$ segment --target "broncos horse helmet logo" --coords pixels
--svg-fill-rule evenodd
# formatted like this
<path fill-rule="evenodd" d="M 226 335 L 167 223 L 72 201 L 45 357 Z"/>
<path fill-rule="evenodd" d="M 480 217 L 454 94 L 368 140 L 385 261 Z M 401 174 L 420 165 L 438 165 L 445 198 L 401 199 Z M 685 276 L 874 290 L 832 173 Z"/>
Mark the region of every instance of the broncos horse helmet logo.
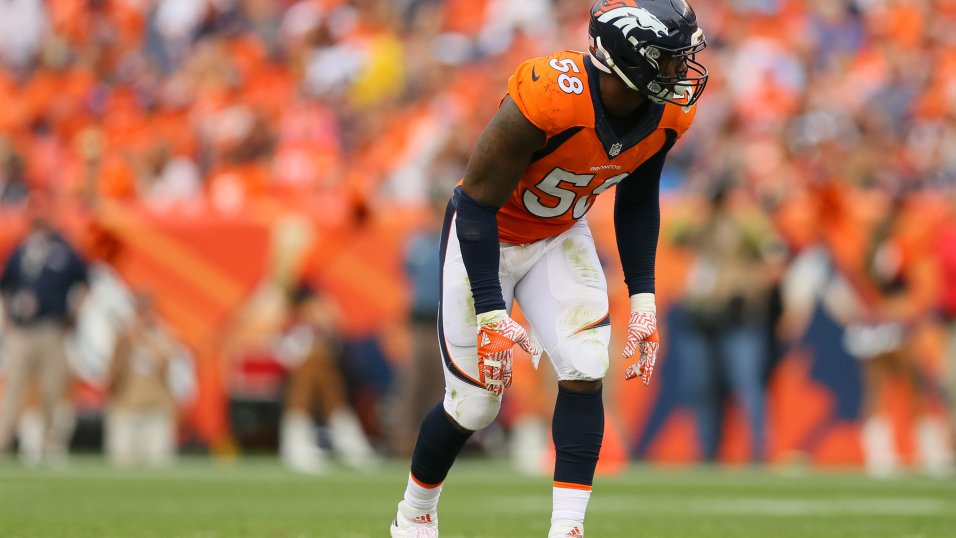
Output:
<path fill-rule="evenodd" d="M 630 32 L 636 28 L 640 28 L 653 31 L 657 35 L 661 37 L 666 37 L 669 31 L 666 25 L 657 17 L 645 9 L 631 6 L 622 6 L 611 9 L 600 16 L 598 20 L 605 23 L 610 22 L 615 26 L 621 29 L 626 38 Z"/>

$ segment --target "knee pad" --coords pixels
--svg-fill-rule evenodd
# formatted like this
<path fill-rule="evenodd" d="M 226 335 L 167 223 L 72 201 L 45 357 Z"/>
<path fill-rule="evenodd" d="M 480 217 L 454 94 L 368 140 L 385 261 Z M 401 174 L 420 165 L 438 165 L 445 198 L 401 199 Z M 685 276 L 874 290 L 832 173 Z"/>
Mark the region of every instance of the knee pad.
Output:
<path fill-rule="evenodd" d="M 449 388 L 446 392 L 444 402 L 444 409 L 459 425 L 468 430 L 475 431 L 483 429 L 491 424 L 499 412 L 502 398 L 482 388 L 469 386 Z"/>
<path fill-rule="evenodd" d="M 609 365 L 609 357 L 608 348 L 610 336 L 610 326 L 603 326 L 585 330 L 568 337 L 558 345 L 559 352 L 563 358 L 566 371 L 558 372 L 559 380 L 570 380 L 591 381 L 603 379 L 607 372 Z"/>

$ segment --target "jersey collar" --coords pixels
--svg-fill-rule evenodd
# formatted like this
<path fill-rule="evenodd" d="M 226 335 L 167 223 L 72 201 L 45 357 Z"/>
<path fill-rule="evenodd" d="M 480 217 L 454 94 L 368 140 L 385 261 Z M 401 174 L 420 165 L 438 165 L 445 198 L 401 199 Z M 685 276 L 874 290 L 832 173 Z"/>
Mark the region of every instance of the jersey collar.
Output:
<path fill-rule="evenodd" d="M 637 145 L 655 131 L 658 127 L 662 118 L 665 106 L 649 101 L 646 114 L 641 117 L 624 136 L 619 137 L 612 127 L 606 111 L 600 98 L 599 81 L 599 72 L 589 56 L 585 56 L 584 61 L 595 118 L 595 132 L 609 159 L 613 158 Z"/>

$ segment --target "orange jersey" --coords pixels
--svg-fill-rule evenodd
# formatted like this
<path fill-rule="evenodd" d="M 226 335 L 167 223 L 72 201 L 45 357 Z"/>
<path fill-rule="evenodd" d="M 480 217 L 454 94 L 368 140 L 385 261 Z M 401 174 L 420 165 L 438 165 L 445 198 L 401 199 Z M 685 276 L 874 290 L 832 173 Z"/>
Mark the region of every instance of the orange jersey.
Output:
<path fill-rule="evenodd" d="M 584 52 L 564 51 L 551 56 L 532 59 L 521 64 L 509 80 L 508 93 L 526 118 L 547 134 L 547 145 L 535 155 L 514 192 L 498 213 L 499 239 L 508 243 L 527 243 L 558 235 L 568 229 L 590 209 L 596 196 L 625 179 L 643 163 L 682 135 L 690 127 L 697 107 L 649 104 L 647 111 L 623 138 L 614 132 L 600 101 L 597 85 L 599 73 Z"/>

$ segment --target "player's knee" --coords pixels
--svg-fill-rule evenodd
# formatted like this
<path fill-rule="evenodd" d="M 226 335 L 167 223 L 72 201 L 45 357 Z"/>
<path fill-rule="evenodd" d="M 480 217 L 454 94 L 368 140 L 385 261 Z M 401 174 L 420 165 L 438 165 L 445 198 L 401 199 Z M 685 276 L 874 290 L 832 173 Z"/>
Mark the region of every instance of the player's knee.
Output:
<path fill-rule="evenodd" d="M 489 426 L 496 417 L 500 409 L 501 398 L 486 390 L 476 387 L 472 390 L 465 390 L 457 389 L 447 392 L 444 401 L 444 409 L 457 424 L 468 430 L 477 431 Z"/>
<path fill-rule="evenodd" d="M 595 353 L 572 361 L 573 365 L 573 370 L 571 379 L 586 381 L 599 381 L 605 377 L 608 369 L 609 362 L 607 350 L 602 353 Z"/>
<path fill-rule="evenodd" d="M 562 380 L 596 381 L 605 378 L 609 365 L 608 342 L 610 332 L 608 327 L 602 327 L 581 332 L 569 338 L 560 345 L 562 355 L 568 358 L 567 363 L 571 370 L 563 373 L 558 377 Z"/>

